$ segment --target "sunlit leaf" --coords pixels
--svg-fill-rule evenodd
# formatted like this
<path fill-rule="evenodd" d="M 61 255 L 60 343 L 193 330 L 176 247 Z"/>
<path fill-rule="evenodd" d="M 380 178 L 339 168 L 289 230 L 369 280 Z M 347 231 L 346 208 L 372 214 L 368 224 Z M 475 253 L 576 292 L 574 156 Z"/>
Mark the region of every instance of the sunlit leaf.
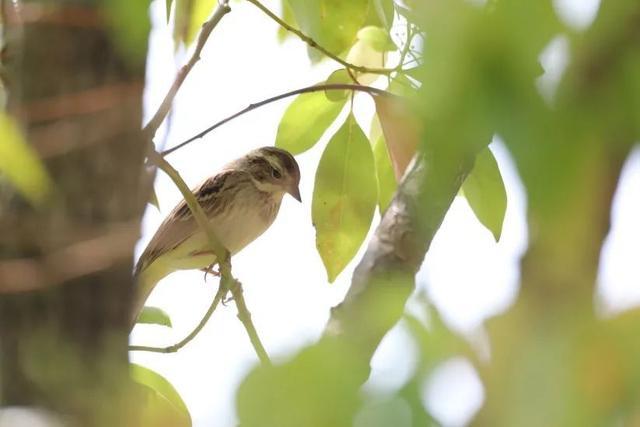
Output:
<path fill-rule="evenodd" d="M 296 20 L 302 31 L 310 36 L 319 44 L 335 55 L 339 55 L 355 42 L 357 32 L 364 24 L 368 11 L 368 0 L 288 0 Z"/>
<path fill-rule="evenodd" d="M 137 320 L 137 324 L 152 324 L 169 327 L 172 327 L 172 323 L 170 318 L 168 314 L 160 308 L 148 306 L 144 306 Z"/>
<path fill-rule="evenodd" d="M 479 221 L 491 231 L 496 241 L 498 241 L 500 237 L 507 204 L 507 198 L 504 183 L 496 161 L 490 149 L 487 147 L 480 152 L 476 158 L 474 167 L 463 184 L 462 189 L 471 207 Z"/>
<path fill-rule="evenodd" d="M 358 40 L 351 48 L 347 54 L 346 61 L 354 65 L 370 68 L 383 68 L 386 60 L 386 53 L 375 50 L 368 41 Z M 359 84 L 369 85 L 379 78 L 380 74 L 370 73 L 353 72 Z"/>
<path fill-rule="evenodd" d="M 187 34 L 189 31 L 191 19 L 191 13 L 193 9 L 195 0 L 176 0 L 174 12 L 175 16 L 174 20 L 173 37 L 176 46 L 180 43 L 186 43 Z"/>
<path fill-rule="evenodd" d="M 16 124 L 4 114 L 0 113 L 0 177 L 5 177 L 17 190 L 21 195 L 35 205 L 41 204 L 52 189 L 52 181 L 36 153 L 26 142 Z"/>
<path fill-rule="evenodd" d="M 396 96 L 375 96 L 374 99 L 378 116 L 380 120 L 394 170 L 396 178 L 399 181 L 415 153 L 421 134 L 421 122 L 410 108 L 406 99 Z"/>
<path fill-rule="evenodd" d="M 323 92 L 314 92 L 300 95 L 292 102 L 283 115 L 278 128 L 275 145 L 294 154 L 299 154 L 313 147 L 339 114 L 346 102 L 346 98 L 340 102 L 333 102 L 328 99 Z"/>
<path fill-rule="evenodd" d="M 188 427 L 192 425 L 191 418 L 187 408 L 181 397 L 172 385 L 163 377 L 159 374 L 145 367 L 135 364 L 130 364 L 130 374 L 133 381 L 143 386 L 149 391 L 146 396 L 146 403 L 142 410 L 143 425 L 159 425 L 163 426 Z"/>
<path fill-rule="evenodd" d="M 333 72 L 328 78 L 325 83 L 328 84 L 340 84 L 353 83 L 353 82 L 347 70 L 345 69 L 340 69 Z M 349 91 L 345 90 L 326 90 L 325 93 L 328 99 L 332 101 L 340 101 L 345 99 L 348 95 Z"/>
<path fill-rule="evenodd" d="M 368 43 L 375 51 L 384 52 L 396 50 L 397 48 L 391 39 L 388 32 L 382 28 L 374 26 L 368 26 L 359 30 L 357 34 L 357 39 Z"/>
<path fill-rule="evenodd" d="M 369 229 L 377 200 L 376 180 L 373 154 L 369 142 L 351 114 L 339 130 L 338 130 L 326 147 L 319 164 L 316 175 L 312 206 L 312 218 L 316 231 L 316 245 L 327 271 L 329 283 L 333 281 L 355 255 L 362 243 Z"/>

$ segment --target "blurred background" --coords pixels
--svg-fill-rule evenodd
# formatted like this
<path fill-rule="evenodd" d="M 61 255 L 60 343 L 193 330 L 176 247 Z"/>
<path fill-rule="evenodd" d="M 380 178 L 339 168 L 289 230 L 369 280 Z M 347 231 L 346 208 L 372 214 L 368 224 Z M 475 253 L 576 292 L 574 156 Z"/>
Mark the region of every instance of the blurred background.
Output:
<path fill-rule="evenodd" d="M 372 374 L 363 389 L 367 403 L 354 420 L 355 427 L 393 425 L 397 427 L 416 425 L 408 402 L 397 395 L 410 382 L 417 382 L 421 405 L 443 426 L 463 426 L 469 423 L 485 401 L 485 386 L 467 352 L 445 351 L 427 371 L 423 370 L 424 347 L 419 330 L 438 330 L 440 322 L 469 345 L 480 364 L 490 363 L 493 348 L 484 322 L 510 308 L 518 296 L 521 275 L 520 262 L 528 246 L 527 196 L 519 173 L 504 140 L 495 136 L 490 147 L 496 158 L 505 183 L 508 200 L 502 235 L 497 244 L 490 231 L 478 222 L 464 197 L 455 198 L 418 274 L 416 291 L 406 306 L 407 316 L 385 336 L 372 361 Z M 300 349 L 316 341 L 324 330 L 331 308 L 342 300 L 349 286 L 355 261 L 330 285 L 322 263 L 315 247 L 315 231 L 311 223 L 311 199 L 316 168 L 333 126 L 320 143 L 297 158 L 302 172 L 301 188 L 302 205 L 287 196 L 275 224 L 255 242 L 233 258 L 234 275 L 244 284 L 245 298 L 266 349 L 276 363 L 290 360 Z M 337 66 L 329 60 L 311 66 L 305 45 L 294 37 L 278 42 L 276 25 L 247 2 L 232 2 L 233 12 L 226 16 L 207 43 L 200 60 L 178 93 L 172 114 L 156 137 L 157 146 L 170 147 L 251 103 L 287 91 L 323 81 Z M 195 427 L 224 427 L 236 425 L 235 391 L 247 373 L 259 363 L 242 325 L 237 319 L 234 304 L 219 308 L 200 335 L 180 352 L 168 355 L 131 352 L 132 361 L 150 367 L 167 377 L 187 403 Z M 600 318 L 611 318 L 640 304 L 640 268 L 637 258 L 640 248 L 640 150 L 634 149 L 624 164 L 612 206 L 612 226 L 603 247 L 593 301 Z M 290 100 L 284 100 L 247 114 L 167 157 L 189 185 L 194 186 L 224 165 L 252 148 L 274 144 L 278 123 Z M 217 281 L 210 277 L 205 284 L 201 271 L 175 272 L 159 284 L 147 304 L 160 307 L 172 316 L 173 329 L 138 324 L 131 337 L 132 344 L 168 345 L 182 338 L 197 324 L 215 294 Z M 544 71 L 537 80 L 537 90 L 551 104 L 572 54 L 568 37 L 588 31 L 601 8 L 598 0 L 556 0 L 553 6 L 567 33 L 558 33 L 540 53 L 539 60 Z M 188 51 L 174 49 L 171 28 L 167 25 L 164 1 L 154 0 L 150 8 L 151 23 L 144 104 L 145 123 L 162 100 L 179 66 L 188 58 Z M 136 253 L 138 257 L 164 217 L 182 197 L 167 176 L 159 172 L 155 184 L 160 210 L 148 204 Z M 356 95 L 355 115 L 362 128 L 367 130 L 376 106 L 367 95 Z M 391 37 L 403 41 L 403 25 L 395 25 Z M 280 10 L 279 1 L 264 1 L 271 10 Z M 370 233 L 380 220 L 377 212 Z M 442 349 L 450 338 L 441 338 Z M 372 85 L 385 87 L 380 80 Z"/>

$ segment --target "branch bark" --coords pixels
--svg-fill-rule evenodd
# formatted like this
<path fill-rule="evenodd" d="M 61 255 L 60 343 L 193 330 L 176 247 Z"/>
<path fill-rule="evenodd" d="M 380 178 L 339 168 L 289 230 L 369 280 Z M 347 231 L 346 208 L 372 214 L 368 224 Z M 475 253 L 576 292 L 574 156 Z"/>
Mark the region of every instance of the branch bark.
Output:
<path fill-rule="evenodd" d="M 401 317 L 407 300 L 414 289 L 414 279 L 434 236 L 460 187 L 473 166 L 475 149 L 459 156 L 451 156 L 447 148 L 418 154 L 414 159 L 393 200 L 370 242 L 366 252 L 354 272 L 351 286 L 343 302 L 332 309 L 331 317 L 325 330 L 325 337 L 343 337 L 369 359 L 385 334 Z"/>

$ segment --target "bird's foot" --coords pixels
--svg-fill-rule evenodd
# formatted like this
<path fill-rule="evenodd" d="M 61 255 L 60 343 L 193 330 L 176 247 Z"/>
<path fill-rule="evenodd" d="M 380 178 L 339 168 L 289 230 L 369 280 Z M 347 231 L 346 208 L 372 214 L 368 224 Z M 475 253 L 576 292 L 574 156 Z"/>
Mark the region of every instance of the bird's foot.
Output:
<path fill-rule="evenodd" d="M 214 269 L 214 266 L 217 264 L 215 263 L 212 264 L 205 268 L 204 268 L 200 270 L 204 272 L 204 280 L 206 284 L 207 275 L 210 274 L 217 277 L 220 277 L 220 272 Z"/>

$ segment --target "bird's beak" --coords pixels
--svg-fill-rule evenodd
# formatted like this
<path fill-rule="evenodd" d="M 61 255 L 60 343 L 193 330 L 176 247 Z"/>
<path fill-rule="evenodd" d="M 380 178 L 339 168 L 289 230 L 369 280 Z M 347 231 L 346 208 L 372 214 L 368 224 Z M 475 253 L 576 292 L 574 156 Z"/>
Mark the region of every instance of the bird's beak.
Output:
<path fill-rule="evenodd" d="M 301 198 L 299 189 L 297 184 L 293 184 L 295 185 L 291 185 L 287 191 L 291 196 L 299 202 L 301 202 Z"/>

